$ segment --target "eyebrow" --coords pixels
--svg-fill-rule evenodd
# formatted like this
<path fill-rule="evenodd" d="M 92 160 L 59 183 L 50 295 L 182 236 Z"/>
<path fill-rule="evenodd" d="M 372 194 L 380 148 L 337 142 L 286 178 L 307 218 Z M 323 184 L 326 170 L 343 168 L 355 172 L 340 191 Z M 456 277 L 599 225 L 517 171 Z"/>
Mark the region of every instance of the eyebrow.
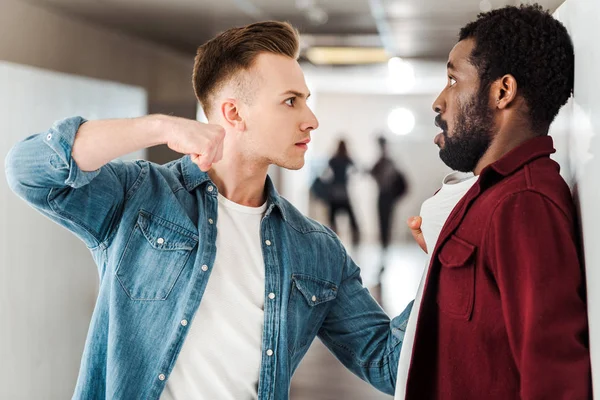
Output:
<path fill-rule="evenodd" d="M 291 94 L 295 96 L 300 98 L 304 98 L 308 99 L 309 98 L 311 94 L 309 93 L 307 94 L 303 93 L 293 90 L 289 90 L 281 94 L 282 96 L 285 95 Z"/>
<path fill-rule="evenodd" d="M 447 69 L 456 70 L 455 66 L 454 65 L 451 61 L 448 61 L 447 65 Z"/>

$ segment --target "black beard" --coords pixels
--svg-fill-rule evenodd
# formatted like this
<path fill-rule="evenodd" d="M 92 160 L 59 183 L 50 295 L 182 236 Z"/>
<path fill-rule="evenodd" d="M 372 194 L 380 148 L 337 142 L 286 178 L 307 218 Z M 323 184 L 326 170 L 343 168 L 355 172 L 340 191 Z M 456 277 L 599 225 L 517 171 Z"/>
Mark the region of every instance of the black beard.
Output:
<path fill-rule="evenodd" d="M 454 135 L 450 138 L 447 133 L 447 124 L 438 118 L 439 126 L 443 128 L 444 142 L 444 146 L 440 149 L 439 156 L 444 163 L 453 170 L 464 172 L 470 172 L 474 170 L 477 164 L 489 147 L 493 138 L 492 132 L 493 126 L 493 114 L 488 105 L 488 97 L 487 93 L 478 93 L 478 95 L 472 97 L 470 101 L 465 105 L 459 104 L 460 111 L 455 120 L 454 127 Z"/>

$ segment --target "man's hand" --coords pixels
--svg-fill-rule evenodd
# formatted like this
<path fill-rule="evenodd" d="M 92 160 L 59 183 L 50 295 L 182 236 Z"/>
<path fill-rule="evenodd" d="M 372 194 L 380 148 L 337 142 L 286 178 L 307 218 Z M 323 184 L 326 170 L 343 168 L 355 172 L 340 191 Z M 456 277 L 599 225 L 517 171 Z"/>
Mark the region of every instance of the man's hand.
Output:
<path fill-rule="evenodd" d="M 223 142 L 225 135 L 225 129 L 219 125 L 203 123 L 193 120 L 178 118 L 169 120 L 169 136 L 167 142 L 169 148 L 179 153 L 190 155 L 191 159 L 201 170 L 206 172 L 211 168 L 213 164 L 221 160 L 223 156 Z"/>
<path fill-rule="evenodd" d="M 421 228 L 422 219 L 418 216 L 414 217 L 410 217 L 407 222 L 408 225 L 411 230 L 413 237 L 422 250 L 427 254 L 427 248 L 423 234 L 420 228 Z"/>

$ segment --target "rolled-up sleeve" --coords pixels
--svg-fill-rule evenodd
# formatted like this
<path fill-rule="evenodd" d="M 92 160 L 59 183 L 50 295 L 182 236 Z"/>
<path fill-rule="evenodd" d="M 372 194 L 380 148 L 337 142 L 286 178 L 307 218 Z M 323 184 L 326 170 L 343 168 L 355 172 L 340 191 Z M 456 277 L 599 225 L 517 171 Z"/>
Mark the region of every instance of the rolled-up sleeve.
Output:
<path fill-rule="evenodd" d="M 5 167 L 7 182 L 12 191 L 40 212 L 71 231 L 84 241 L 88 247 L 95 247 L 107 238 L 119 218 L 123 202 L 135 182 L 139 179 L 143 170 L 148 167 L 146 162 L 128 162 L 114 161 L 95 171 L 87 172 L 80 169 L 71 155 L 73 145 L 78 129 L 86 120 L 81 117 L 72 117 L 58 121 L 46 132 L 31 136 L 16 144 L 9 152 L 5 161 Z"/>
<path fill-rule="evenodd" d="M 75 188 L 81 187 L 87 184 L 99 174 L 100 170 L 89 172 L 81 171 L 71 156 L 72 149 L 76 134 L 80 126 L 87 121 L 81 117 L 72 117 L 58 121 L 46 132 L 31 136 L 14 146 L 8 154 L 5 164 L 7 179 L 10 187 L 19 195 L 19 189 L 25 189 L 29 187 L 60 187 L 66 185 Z"/>

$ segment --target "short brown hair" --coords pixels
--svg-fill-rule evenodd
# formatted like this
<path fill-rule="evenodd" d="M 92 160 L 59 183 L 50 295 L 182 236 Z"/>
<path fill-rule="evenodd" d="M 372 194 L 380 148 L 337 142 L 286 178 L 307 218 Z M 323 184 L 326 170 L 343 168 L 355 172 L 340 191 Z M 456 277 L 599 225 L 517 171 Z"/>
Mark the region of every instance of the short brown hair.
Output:
<path fill-rule="evenodd" d="M 210 102 L 217 91 L 237 73 L 251 68 L 257 56 L 264 52 L 287 56 L 294 59 L 298 59 L 299 45 L 299 34 L 288 22 L 264 21 L 237 28 L 230 29 L 220 34 L 199 47 L 195 59 L 193 74 L 193 85 L 196 96 L 203 108 L 206 115 L 210 113 Z"/>

